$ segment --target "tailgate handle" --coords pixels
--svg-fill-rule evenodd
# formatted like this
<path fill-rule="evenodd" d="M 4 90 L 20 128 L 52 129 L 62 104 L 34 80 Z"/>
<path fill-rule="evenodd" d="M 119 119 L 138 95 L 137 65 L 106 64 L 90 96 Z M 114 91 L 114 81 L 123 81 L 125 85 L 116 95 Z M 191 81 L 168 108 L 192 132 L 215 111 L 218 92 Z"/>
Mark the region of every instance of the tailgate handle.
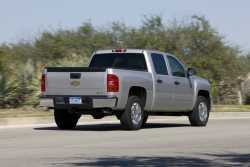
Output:
<path fill-rule="evenodd" d="M 70 73 L 70 79 L 80 79 L 81 77 L 81 73 Z"/>

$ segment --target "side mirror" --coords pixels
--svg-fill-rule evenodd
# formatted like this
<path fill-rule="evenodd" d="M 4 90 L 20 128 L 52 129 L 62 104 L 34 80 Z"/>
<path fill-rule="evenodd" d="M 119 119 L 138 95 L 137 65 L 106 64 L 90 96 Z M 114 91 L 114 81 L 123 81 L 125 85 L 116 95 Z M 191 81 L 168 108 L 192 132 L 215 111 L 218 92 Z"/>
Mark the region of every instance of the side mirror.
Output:
<path fill-rule="evenodd" d="M 196 70 L 193 68 L 188 68 L 187 70 L 187 74 L 188 78 L 190 76 L 192 76 L 196 74 Z"/>

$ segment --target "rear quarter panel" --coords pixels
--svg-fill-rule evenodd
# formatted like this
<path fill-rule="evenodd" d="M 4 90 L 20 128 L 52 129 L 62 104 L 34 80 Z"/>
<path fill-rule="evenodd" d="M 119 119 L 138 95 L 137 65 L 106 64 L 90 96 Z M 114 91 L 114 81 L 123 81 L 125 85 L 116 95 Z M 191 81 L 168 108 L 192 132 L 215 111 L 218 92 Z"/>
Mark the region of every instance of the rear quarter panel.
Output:
<path fill-rule="evenodd" d="M 127 103 L 129 91 L 131 87 L 135 86 L 142 87 L 146 89 L 147 95 L 146 101 L 145 110 L 149 110 L 151 108 L 152 102 L 152 97 L 153 83 L 152 74 L 148 72 L 131 70 L 110 69 L 109 69 L 108 68 L 108 73 L 117 75 L 119 78 L 119 82 L 120 86 L 119 91 L 118 93 L 109 93 L 109 95 L 113 96 L 113 95 L 118 97 L 118 101 L 117 106 L 115 109 L 124 109 Z"/>

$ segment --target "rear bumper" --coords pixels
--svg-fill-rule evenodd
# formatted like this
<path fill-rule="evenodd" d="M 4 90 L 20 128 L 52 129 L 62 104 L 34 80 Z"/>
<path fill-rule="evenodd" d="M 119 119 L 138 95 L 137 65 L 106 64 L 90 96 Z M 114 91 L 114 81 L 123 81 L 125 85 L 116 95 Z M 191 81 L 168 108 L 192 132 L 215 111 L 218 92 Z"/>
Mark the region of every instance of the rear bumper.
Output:
<path fill-rule="evenodd" d="M 53 96 L 49 95 L 51 96 L 44 96 L 40 97 L 40 105 L 41 107 L 56 108 L 61 108 L 68 109 L 72 108 L 81 109 L 87 109 L 106 108 L 112 108 L 116 107 L 117 103 L 117 97 L 101 96 L 77 96 L 82 98 L 82 104 L 69 104 L 69 97 L 73 97 L 71 96 Z M 77 95 L 73 95 L 74 97 Z"/>
<path fill-rule="evenodd" d="M 42 97 L 40 98 L 40 102 L 39 106 L 42 107 L 46 107 L 53 108 L 54 106 L 53 98 L 48 98 Z"/>

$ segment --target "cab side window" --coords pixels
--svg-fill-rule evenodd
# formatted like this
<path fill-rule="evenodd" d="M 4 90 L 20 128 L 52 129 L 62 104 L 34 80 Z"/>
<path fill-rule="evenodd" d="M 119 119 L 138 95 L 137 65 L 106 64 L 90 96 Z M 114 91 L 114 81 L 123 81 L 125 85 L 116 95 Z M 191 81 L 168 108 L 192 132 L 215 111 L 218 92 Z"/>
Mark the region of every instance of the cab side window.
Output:
<path fill-rule="evenodd" d="M 165 60 L 162 54 L 154 53 L 152 53 L 151 56 L 154 66 L 155 72 L 160 75 L 168 75 L 168 72 Z"/>
<path fill-rule="evenodd" d="M 171 56 L 167 56 L 168 58 L 169 63 L 172 73 L 173 76 L 180 77 L 184 77 L 186 76 L 184 67 L 183 67 L 179 61 L 175 58 Z"/>

